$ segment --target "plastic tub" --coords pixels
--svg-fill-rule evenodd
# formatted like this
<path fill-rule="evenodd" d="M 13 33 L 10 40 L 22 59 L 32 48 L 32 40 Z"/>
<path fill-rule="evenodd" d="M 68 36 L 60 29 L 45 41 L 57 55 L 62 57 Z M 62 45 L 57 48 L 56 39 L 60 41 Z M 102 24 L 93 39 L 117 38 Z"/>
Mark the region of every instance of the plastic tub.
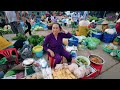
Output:
<path fill-rule="evenodd" d="M 36 57 L 40 58 L 41 57 L 43 56 L 43 46 L 36 46 L 34 47 L 33 48 L 33 53 L 35 53 Z"/>

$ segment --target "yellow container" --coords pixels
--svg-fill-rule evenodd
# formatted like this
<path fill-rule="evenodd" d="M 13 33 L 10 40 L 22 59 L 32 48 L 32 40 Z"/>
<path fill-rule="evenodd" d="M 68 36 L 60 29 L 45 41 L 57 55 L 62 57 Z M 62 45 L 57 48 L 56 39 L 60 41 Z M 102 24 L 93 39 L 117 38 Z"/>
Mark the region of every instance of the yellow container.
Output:
<path fill-rule="evenodd" d="M 79 24 L 78 29 L 78 33 L 79 31 L 78 35 L 81 36 L 83 35 L 86 36 L 88 35 L 89 30 L 88 26 L 80 26 Z"/>
<path fill-rule="evenodd" d="M 34 53 L 39 52 L 43 50 L 43 46 L 35 46 L 34 48 L 33 46 L 33 51 Z"/>
<path fill-rule="evenodd" d="M 13 45 L 12 42 L 7 41 L 4 37 L 0 36 L 0 50 L 2 50 L 12 45 Z"/>

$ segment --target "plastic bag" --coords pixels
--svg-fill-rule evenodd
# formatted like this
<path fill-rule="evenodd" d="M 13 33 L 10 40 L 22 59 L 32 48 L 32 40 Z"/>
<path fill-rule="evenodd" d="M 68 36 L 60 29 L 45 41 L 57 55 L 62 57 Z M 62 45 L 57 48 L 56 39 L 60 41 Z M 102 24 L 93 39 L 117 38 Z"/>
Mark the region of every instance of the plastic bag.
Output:
<path fill-rule="evenodd" d="M 32 57 L 32 45 L 28 45 L 27 43 L 25 44 L 24 44 L 22 49 L 18 51 L 20 52 L 20 54 L 23 59 L 30 58 Z"/>
<path fill-rule="evenodd" d="M 94 42 L 88 42 L 88 48 L 92 50 L 97 48 L 97 44 Z"/>
<path fill-rule="evenodd" d="M 89 37 L 85 40 L 87 43 L 87 47 L 92 50 L 92 49 L 96 49 L 98 45 L 99 45 L 101 41 L 98 39 L 93 37 Z"/>

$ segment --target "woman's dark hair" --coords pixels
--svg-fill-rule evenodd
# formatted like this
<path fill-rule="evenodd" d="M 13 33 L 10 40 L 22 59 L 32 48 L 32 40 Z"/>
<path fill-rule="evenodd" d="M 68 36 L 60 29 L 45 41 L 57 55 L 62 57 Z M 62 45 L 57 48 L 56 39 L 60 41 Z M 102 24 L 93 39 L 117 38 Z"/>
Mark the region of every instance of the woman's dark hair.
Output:
<path fill-rule="evenodd" d="M 54 24 L 57 24 L 59 27 L 61 32 L 62 29 L 61 25 L 58 23 L 53 23 L 52 26 L 52 28 Z"/>

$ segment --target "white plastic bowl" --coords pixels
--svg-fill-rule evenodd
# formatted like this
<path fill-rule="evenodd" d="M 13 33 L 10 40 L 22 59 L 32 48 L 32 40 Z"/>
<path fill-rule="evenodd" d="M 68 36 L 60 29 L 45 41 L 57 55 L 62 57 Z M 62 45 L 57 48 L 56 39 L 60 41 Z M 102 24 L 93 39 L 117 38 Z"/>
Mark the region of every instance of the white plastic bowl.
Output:
<path fill-rule="evenodd" d="M 31 58 L 28 58 L 23 61 L 23 65 L 31 65 L 35 60 Z"/>
<path fill-rule="evenodd" d="M 81 58 L 85 60 L 85 61 L 89 64 L 85 66 L 90 66 L 90 62 L 89 58 L 88 58 L 84 56 L 77 56 L 76 58 L 76 62 L 78 58 Z"/>

